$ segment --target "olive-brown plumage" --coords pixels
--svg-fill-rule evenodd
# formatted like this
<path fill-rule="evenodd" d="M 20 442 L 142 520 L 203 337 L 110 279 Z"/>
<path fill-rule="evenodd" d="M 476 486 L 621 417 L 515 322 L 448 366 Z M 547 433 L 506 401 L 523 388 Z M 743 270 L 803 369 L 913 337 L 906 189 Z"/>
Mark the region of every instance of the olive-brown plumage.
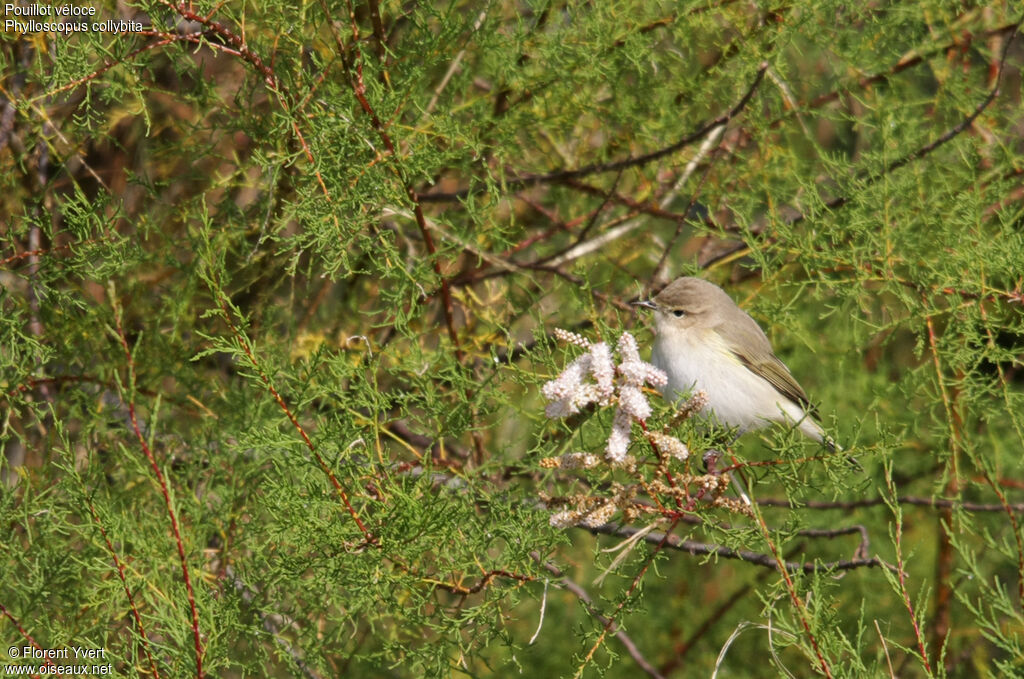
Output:
<path fill-rule="evenodd" d="M 654 310 L 656 331 L 651 361 L 668 374 L 668 382 L 662 390 L 665 397 L 673 401 L 692 392 L 703 391 L 708 400 L 702 413 L 723 425 L 737 428 L 740 433 L 763 427 L 773 422 L 794 424 L 807 436 L 832 446 L 814 417 L 815 413 L 805 393 L 783 362 L 776 357 L 769 340 L 757 323 L 746 313 L 718 286 L 699 278 L 683 277 L 674 281 L 651 300 L 638 304 Z"/>

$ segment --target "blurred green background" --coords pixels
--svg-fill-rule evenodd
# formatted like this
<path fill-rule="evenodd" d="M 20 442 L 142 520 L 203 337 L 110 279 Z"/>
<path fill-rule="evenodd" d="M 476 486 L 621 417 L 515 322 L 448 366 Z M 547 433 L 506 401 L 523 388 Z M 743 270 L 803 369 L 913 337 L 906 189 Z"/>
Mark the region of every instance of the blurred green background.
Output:
<path fill-rule="evenodd" d="M 1023 675 L 1024 477 L 1024 125 L 1021 10 L 1015 3 L 675 2 L 266 2 L 96 2 L 97 18 L 139 21 L 143 32 L 5 33 L 0 38 L 0 511 L 0 638 L 10 646 L 103 648 L 117 676 L 344 677 L 1003 677 Z M 634 427 L 638 472 L 549 469 L 540 460 L 575 450 L 602 454 L 613 410 L 597 407 L 565 422 L 546 419 L 540 387 L 582 352 L 551 337 L 555 327 L 613 343 L 628 329 L 649 357 L 649 323 L 627 304 L 684 274 L 721 284 L 761 325 L 820 411 L 826 428 L 862 465 L 858 470 L 781 428 L 746 436 L 730 450 L 758 506 L 752 516 L 697 502 L 684 512 L 557 530 L 541 498 L 577 494 L 608 498 L 616 485 L 653 479 L 652 450 Z M 695 453 L 679 473 L 697 475 L 708 437 L 685 422 L 676 432 Z M 654 396 L 653 429 L 672 417 L 669 406 Z M 637 528 L 655 531 L 613 552 Z"/>

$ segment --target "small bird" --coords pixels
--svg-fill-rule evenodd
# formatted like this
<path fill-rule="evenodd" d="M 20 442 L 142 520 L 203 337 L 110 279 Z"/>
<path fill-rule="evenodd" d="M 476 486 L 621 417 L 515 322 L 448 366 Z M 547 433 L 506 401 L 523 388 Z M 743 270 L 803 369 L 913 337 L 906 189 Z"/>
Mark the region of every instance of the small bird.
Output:
<path fill-rule="evenodd" d="M 682 277 L 671 283 L 652 299 L 633 303 L 654 311 L 656 333 L 651 362 L 667 374 L 668 380 L 662 391 L 664 398 L 674 401 L 687 394 L 703 391 L 708 399 L 700 414 L 738 431 L 738 435 L 776 423 L 795 425 L 802 433 L 833 450 L 837 448 L 815 419 L 815 409 L 785 364 L 775 356 L 769 340 L 758 324 L 717 285 L 695 277 Z"/>

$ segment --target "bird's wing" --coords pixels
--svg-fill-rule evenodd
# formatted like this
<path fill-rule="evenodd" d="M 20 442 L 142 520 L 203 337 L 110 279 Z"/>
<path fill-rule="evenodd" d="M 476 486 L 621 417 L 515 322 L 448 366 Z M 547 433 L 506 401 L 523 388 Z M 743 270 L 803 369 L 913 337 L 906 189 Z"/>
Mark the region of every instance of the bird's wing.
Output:
<path fill-rule="evenodd" d="M 730 324 L 732 340 L 726 340 L 729 349 L 742 364 L 757 375 L 765 379 L 781 394 L 798 405 L 816 418 L 817 413 L 804 391 L 793 377 L 785 364 L 774 355 L 769 341 L 759 326 L 744 312 L 741 318 L 732 318 Z"/>

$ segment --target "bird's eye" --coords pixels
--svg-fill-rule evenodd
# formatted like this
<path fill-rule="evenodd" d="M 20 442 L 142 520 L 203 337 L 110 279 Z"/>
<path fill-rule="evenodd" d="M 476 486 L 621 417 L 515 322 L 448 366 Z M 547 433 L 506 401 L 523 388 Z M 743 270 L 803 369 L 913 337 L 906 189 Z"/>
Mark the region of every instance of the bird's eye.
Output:
<path fill-rule="evenodd" d="M 672 312 L 674 316 L 678 318 L 682 318 L 685 314 L 685 311 L 681 309 L 674 309 Z"/>

